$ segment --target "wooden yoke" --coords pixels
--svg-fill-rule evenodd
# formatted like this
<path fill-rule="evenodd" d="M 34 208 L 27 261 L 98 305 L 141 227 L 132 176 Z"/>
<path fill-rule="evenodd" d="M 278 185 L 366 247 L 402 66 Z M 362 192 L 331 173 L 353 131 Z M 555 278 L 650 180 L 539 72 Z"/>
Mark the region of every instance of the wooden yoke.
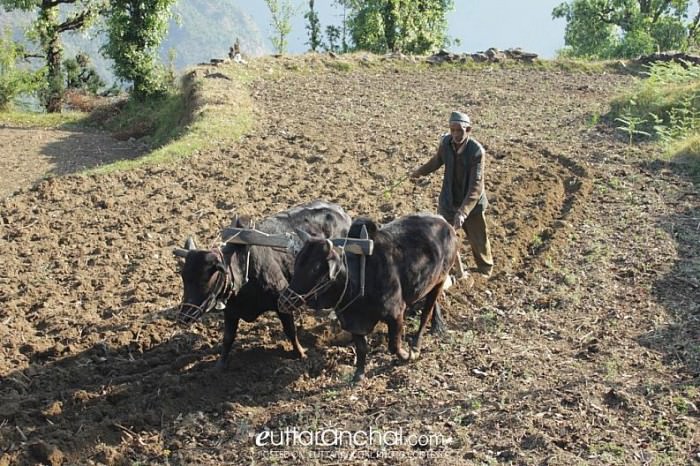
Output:
<path fill-rule="evenodd" d="M 292 243 L 291 237 L 287 234 L 282 234 L 272 235 L 254 229 L 240 228 L 227 228 L 223 230 L 222 236 L 224 243 L 265 246 L 276 248 L 291 249 Z"/>
<path fill-rule="evenodd" d="M 231 227 L 224 229 L 222 235 L 224 243 L 264 246 L 291 250 L 293 245 L 292 237 L 288 234 L 270 234 L 253 229 Z M 360 255 L 371 255 L 373 251 L 373 241 L 366 238 L 362 239 L 352 238 L 333 238 L 331 241 L 335 247 L 341 248 L 348 252 Z"/>
<path fill-rule="evenodd" d="M 366 256 L 362 255 L 360 259 L 360 296 L 365 296 L 365 282 L 366 260 Z M 366 226 L 367 225 L 363 225 L 361 231 L 360 237 L 364 240 L 368 240 L 369 238 L 368 232 Z"/>

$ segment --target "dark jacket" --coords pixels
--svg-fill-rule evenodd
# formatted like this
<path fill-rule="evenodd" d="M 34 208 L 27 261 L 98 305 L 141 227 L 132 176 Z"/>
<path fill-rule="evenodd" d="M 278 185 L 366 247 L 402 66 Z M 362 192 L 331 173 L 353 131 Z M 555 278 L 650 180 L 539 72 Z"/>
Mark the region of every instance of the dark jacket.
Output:
<path fill-rule="evenodd" d="M 451 137 L 449 134 L 442 137 L 437 153 L 428 162 L 418 169 L 419 175 L 426 175 L 445 165 L 442 188 L 439 198 L 439 212 L 447 218 L 452 218 L 461 207 L 467 215 L 476 215 L 484 211 L 489 204 L 485 193 L 484 184 L 485 151 L 479 142 L 470 137 L 461 153 L 457 154 L 452 143 Z"/>

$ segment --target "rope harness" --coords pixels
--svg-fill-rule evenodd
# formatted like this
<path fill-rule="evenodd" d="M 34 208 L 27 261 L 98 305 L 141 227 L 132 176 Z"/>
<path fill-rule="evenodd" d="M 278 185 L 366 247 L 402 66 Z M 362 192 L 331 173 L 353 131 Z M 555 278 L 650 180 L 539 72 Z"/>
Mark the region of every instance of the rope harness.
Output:
<path fill-rule="evenodd" d="M 191 323 L 198 319 L 204 314 L 217 307 L 219 302 L 226 303 L 233 293 L 233 272 L 230 264 L 226 263 L 224 255 L 220 247 L 215 247 L 210 250 L 218 259 L 216 269 L 208 281 L 207 286 L 209 293 L 207 297 L 202 304 L 198 305 L 182 302 L 179 306 L 178 321 L 187 324 Z M 248 273 L 246 266 L 246 280 Z"/>
<path fill-rule="evenodd" d="M 333 285 L 334 281 L 328 277 L 322 279 L 310 290 L 302 295 L 293 290 L 289 287 L 282 291 L 279 298 L 279 312 L 294 315 L 294 313 L 307 305 L 307 301 L 311 298 L 316 298 L 327 290 Z M 341 308 L 338 307 L 342 302 L 345 297 L 349 287 L 350 277 L 348 265 L 347 255 L 344 249 L 341 249 L 342 253 L 343 263 L 345 270 L 345 281 L 342 293 L 336 303 L 331 308 L 338 317 L 363 294 L 359 293 L 345 305 Z"/>

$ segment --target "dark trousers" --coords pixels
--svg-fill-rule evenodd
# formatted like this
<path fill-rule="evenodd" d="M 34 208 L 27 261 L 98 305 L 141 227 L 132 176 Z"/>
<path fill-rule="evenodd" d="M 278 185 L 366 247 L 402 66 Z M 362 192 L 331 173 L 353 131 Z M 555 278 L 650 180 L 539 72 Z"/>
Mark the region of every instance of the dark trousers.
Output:
<path fill-rule="evenodd" d="M 488 237 L 488 230 L 485 218 L 485 213 L 482 211 L 478 213 L 471 213 L 463 223 L 462 228 L 470 244 L 473 256 L 477 265 L 477 269 L 481 272 L 489 272 L 493 266 L 493 261 L 490 243 Z M 454 213 L 449 212 L 438 212 L 451 224 L 453 223 Z"/>

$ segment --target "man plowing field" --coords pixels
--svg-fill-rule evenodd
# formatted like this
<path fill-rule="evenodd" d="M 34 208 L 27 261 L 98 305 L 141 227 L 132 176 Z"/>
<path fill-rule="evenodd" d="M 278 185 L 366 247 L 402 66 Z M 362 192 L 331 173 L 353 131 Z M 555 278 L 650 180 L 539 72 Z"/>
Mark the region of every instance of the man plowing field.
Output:
<path fill-rule="evenodd" d="M 490 276 L 493 266 L 493 261 L 485 217 L 485 213 L 488 203 L 484 187 L 485 151 L 481 144 L 471 137 L 471 122 L 469 116 L 464 113 L 456 111 L 451 114 L 449 121 L 450 132 L 442 137 L 436 154 L 428 161 L 411 173 L 411 177 L 416 178 L 430 174 L 445 165 L 442 188 L 438 202 L 438 213 L 457 229 L 462 228 L 468 238 L 479 273 Z M 458 278 L 463 278 L 467 276 L 462 267 L 461 259 L 457 259 Z"/>

